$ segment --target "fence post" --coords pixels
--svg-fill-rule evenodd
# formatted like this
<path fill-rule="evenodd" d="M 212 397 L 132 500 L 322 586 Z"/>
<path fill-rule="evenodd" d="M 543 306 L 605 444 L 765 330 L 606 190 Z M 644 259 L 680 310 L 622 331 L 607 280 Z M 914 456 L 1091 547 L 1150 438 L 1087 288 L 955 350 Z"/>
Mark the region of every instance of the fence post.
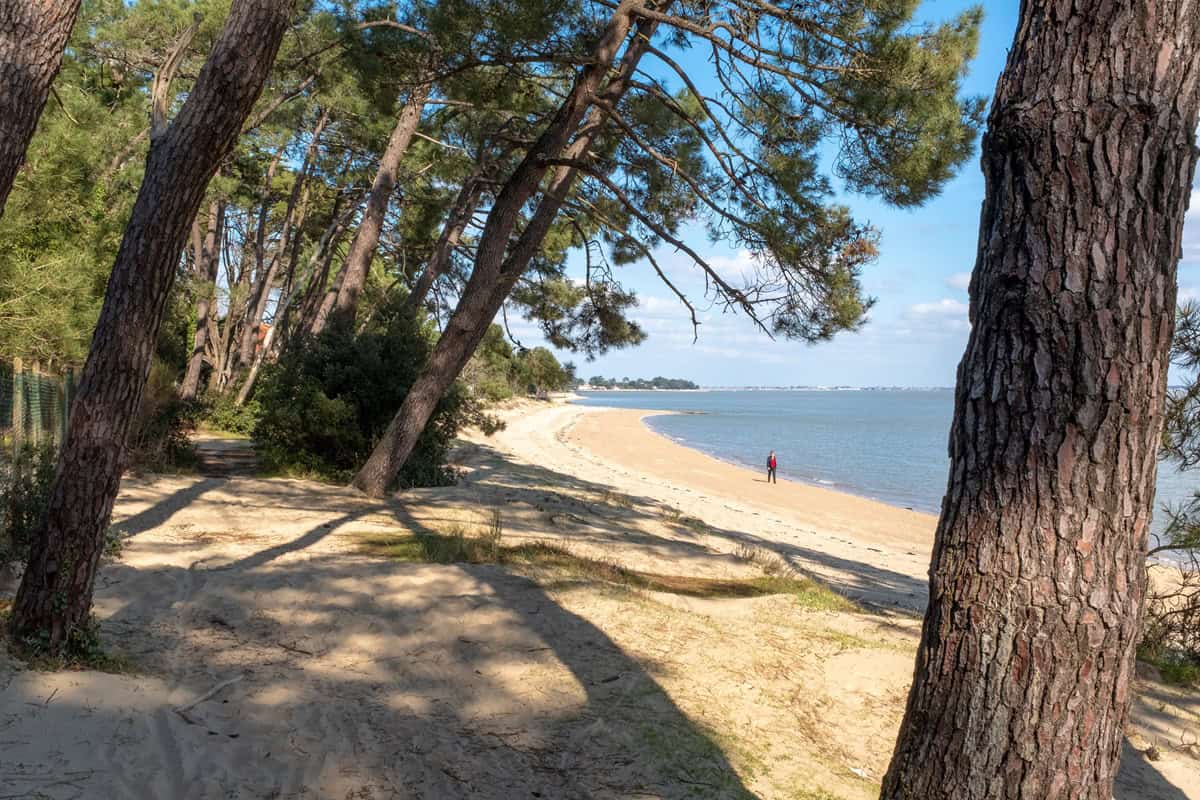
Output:
<path fill-rule="evenodd" d="M 62 392 L 61 395 L 61 426 L 59 442 L 60 446 L 65 443 L 68 429 L 70 412 L 71 398 L 73 391 L 73 368 L 65 367 L 61 379 Z"/>
<path fill-rule="evenodd" d="M 34 361 L 32 367 L 32 374 L 28 384 L 30 388 L 29 406 L 31 427 L 31 438 L 35 447 L 41 445 L 44 424 L 42 401 L 42 378 L 40 370 L 40 362 Z"/>
<path fill-rule="evenodd" d="M 14 456 L 20 452 L 24 443 L 25 433 L 24 427 L 25 411 L 24 380 L 24 366 L 21 358 L 13 358 L 13 386 L 12 421 Z"/>

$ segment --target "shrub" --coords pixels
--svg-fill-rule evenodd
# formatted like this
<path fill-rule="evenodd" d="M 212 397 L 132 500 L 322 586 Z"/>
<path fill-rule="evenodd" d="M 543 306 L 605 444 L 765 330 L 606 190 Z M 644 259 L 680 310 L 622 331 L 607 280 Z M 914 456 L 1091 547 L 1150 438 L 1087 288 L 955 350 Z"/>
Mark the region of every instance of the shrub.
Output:
<path fill-rule="evenodd" d="M 414 320 L 397 309 L 385 308 L 376 313 L 368 329 L 357 335 L 344 325 L 331 325 L 318 337 L 297 341 L 263 373 L 257 395 L 262 412 L 253 434 L 265 467 L 292 474 L 310 474 L 337 481 L 347 481 L 365 460 L 394 415 L 431 352 L 435 334 L 431 326 Z M 446 485 L 455 477 L 445 464 L 449 448 L 460 427 L 481 420 L 479 408 L 461 384 L 456 384 L 442 399 L 414 451 L 398 477 L 398 487 Z"/>
<path fill-rule="evenodd" d="M 56 447 L 51 443 L 39 447 L 25 446 L 0 475 L 0 564 L 26 560 L 31 537 L 44 520 L 56 467 Z"/>
<path fill-rule="evenodd" d="M 200 410 L 199 405 L 179 399 L 173 370 L 156 357 L 152 366 L 139 408 L 127 437 L 126 446 L 129 466 L 152 470 L 161 470 L 193 467 L 195 460 L 189 435 L 196 425 Z"/>
<path fill-rule="evenodd" d="M 220 395 L 216 394 L 205 398 L 203 412 L 200 421 L 204 426 L 213 430 L 235 434 L 252 435 L 261 417 L 261 405 L 257 399 L 252 399 L 240 406 L 236 405 L 233 394 Z"/>

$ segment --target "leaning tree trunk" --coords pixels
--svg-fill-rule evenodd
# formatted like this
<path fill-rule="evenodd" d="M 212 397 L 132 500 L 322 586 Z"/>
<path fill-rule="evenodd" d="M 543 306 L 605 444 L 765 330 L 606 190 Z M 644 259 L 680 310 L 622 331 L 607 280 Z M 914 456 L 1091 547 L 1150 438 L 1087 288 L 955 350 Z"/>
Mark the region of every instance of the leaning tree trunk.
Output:
<path fill-rule="evenodd" d="M 416 316 L 437 279 L 450 263 L 454 251 L 458 246 L 464 231 L 474 215 L 478 206 L 483 187 L 481 179 L 482 175 L 478 173 L 469 177 L 462 187 L 451 209 L 435 247 L 424 269 L 415 282 L 404 304 L 404 313 Z"/>
<path fill-rule="evenodd" d="M 265 303 L 270 283 L 273 279 L 277 261 L 273 260 L 268 268 L 266 261 L 266 232 L 272 206 L 274 178 L 288 144 L 286 142 L 280 146 L 268 167 L 259 196 L 258 217 L 253 250 L 254 258 L 254 271 L 246 274 L 249 293 L 246 297 L 241 329 L 238 342 L 238 361 L 241 366 L 247 367 L 251 364 L 257 344 L 257 323 L 255 312 L 261 297 Z"/>
<path fill-rule="evenodd" d="M 11 626 L 15 638 L 36 637 L 57 652 L 88 622 L 97 567 L 121 475 L 125 440 L 142 395 L 170 288 L 188 231 L 212 175 L 233 146 L 241 126 L 260 93 L 287 26 L 294 0 L 234 0 L 223 30 L 175 121 L 152 140 L 144 177 L 112 271 L 90 351 L 73 404 L 71 419 L 52 488 L 46 520 L 32 543 L 30 558 L 12 609 Z"/>
<path fill-rule="evenodd" d="M 950 447 L 950 478 L 934 545 L 929 603 L 907 710 L 881 797 L 890 800 L 1111 800 L 1129 700 L 1145 585 L 1144 557 L 1154 494 L 1157 452 L 1168 369 L 1182 228 L 1194 166 L 1200 71 L 1200 6 L 1192 0 L 1138 0 L 1131 2 L 1025 0 L 1013 48 L 998 85 L 982 151 L 986 190 L 970 308 L 973 329 L 959 371 Z"/>
<path fill-rule="evenodd" d="M 378 246 L 390 199 L 395 187 L 397 173 L 419 124 L 427 100 L 432 87 L 431 83 L 420 83 L 412 89 L 398 118 L 381 159 L 358 230 L 352 242 L 332 309 L 325 309 L 319 314 L 312 331 L 314 335 L 319 334 L 331 316 L 352 324 L 356 315 L 359 298 L 363 289 Z"/>
<path fill-rule="evenodd" d="M 4 206 L 60 67 L 65 46 L 73 26 L 80 4 L 80 0 L 0 0 L 0 216 Z"/>
<path fill-rule="evenodd" d="M 325 284 L 342 239 L 357 209 L 357 201 L 339 215 L 338 210 L 339 198 L 335 201 L 331 221 L 318 244 L 317 249 L 310 258 L 311 275 L 308 279 L 304 297 L 296 313 L 297 319 L 295 325 L 285 324 L 283 346 L 290 347 L 291 343 L 310 334 L 324 299 L 328 299 L 331 307 L 336 298 L 336 288 L 331 294 L 325 290 Z M 292 314 L 290 310 L 284 322 Z"/>
<path fill-rule="evenodd" d="M 291 245 L 295 245 L 293 252 L 299 247 L 299 238 L 292 235 L 293 228 L 303 228 L 306 202 L 301 204 L 302 194 L 307 198 L 305 186 L 325 128 L 330 118 L 330 114 L 327 109 L 322 112 L 311 134 L 301 166 L 296 174 L 285 210 L 277 243 L 266 271 L 257 284 L 252 294 L 241 344 L 241 357 L 243 365 L 254 362 L 253 373 L 257 373 L 258 360 L 256 354 L 260 350 L 259 332 L 280 266 Z M 289 266 L 293 269 L 297 260 L 293 256 Z M 239 399 L 245 393 L 239 390 Z M 241 405 L 243 401 L 239 400 L 236 405 Z"/>
<path fill-rule="evenodd" d="M 598 46 L 591 66 L 582 72 L 554 120 L 527 154 L 498 195 L 480 238 L 474 268 L 457 306 L 426 365 L 407 394 L 400 409 L 353 480 L 353 485 L 371 496 L 382 496 L 404 465 L 433 414 L 437 404 L 470 359 L 507 296 L 538 249 L 568 193 L 578 171 L 570 167 L 558 166 L 536 211 L 506 257 L 507 243 L 521 208 L 535 191 L 552 161 L 586 159 L 604 120 L 601 110 L 591 107 L 598 99 L 607 106 L 615 106 L 627 90 L 638 62 L 648 47 L 656 23 L 642 19 L 621 60 L 619 71 L 601 90 L 600 83 L 637 18 L 637 7 L 631 2 L 621 2 Z"/>
<path fill-rule="evenodd" d="M 198 395 L 199 385 L 209 333 L 209 318 L 218 273 L 219 259 L 218 247 L 224 212 L 224 204 L 215 199 L 210 205 L 208 216 L 208 227 L 196 257 L 195 274 L 202 283 L 202 291 L 197 300 L 196 318 L 197 322 L 192 351 L 180 390 L 180 399 L 192 400 Z"/>

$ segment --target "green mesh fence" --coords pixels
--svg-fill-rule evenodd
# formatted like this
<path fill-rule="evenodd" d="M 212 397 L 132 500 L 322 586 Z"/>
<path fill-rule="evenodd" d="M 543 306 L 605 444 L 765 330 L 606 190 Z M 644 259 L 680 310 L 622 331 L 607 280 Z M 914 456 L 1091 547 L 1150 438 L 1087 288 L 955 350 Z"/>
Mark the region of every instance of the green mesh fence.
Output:
<path fill-rule="evenodd" d="M 70 405 L 74 387 L 74 371 L 70 369 L 59 372 L 46 372 L 35 366 L 16 361 L 12 363 L 0 362 L 0 444 L 0 459 L 9 460 L 22 446 L 57 446 L 65 437 Z"/>

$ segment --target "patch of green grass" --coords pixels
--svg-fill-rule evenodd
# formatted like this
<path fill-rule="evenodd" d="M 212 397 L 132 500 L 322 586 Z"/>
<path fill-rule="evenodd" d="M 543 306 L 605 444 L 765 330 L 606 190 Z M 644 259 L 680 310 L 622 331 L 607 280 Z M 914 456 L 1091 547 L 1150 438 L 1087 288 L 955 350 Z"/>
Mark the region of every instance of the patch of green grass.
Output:
<path fill-rule="evenodd" d="M 842 650 L 851 650 L 871 648 L 877 648 L 877 644 L 859 636 L 843 632 L 830 630 L 818 633 L 810 634 L 814 637 L 836 645 Z"/>
<path fill-rule="evenodd" d="M 634 501 L 627 495 L 607 490 L 602 495 L 602 502 L 605 504 L 614 504 L 622 508 L 631 509 L 634 507 Z"/>
<path fill-rule="evenodd" d="M 701 798 L 736 798 L 740 800 L 751 800 L 754 796 L 743 786 L 742 777 L 729 766 L 743 769 L 749 776 L 753 771 L 751 764 L 729 764 L 727 752 L 722 749 L 718 739 L 725 739 L 701 724 L 685 718 L 674 724 L 662 719 L 651 722 L 642 722 L 633 727 L 640 749 L 666 778 L 688 786 L 689 796 Z M 732 753 L 732 761 L 738 762 L 738 753 Z"/>
<path fill-rule="evenodd" d="M 682 510 L 672 507 L 666 507 L 663 513 L 669 523 L 679 526 L 696 533 L 704 533 L 709 530 L 709 526 L 701 519 L 683 514 Z"/>
<path fill-rule="evenodd" d="M 461 526 L 452 527 L 445 533 L 401 534 L 363 533 L 361 549 L 368 554 L 409 562 L 449 564 L 454 563 L 495 564 L 552 571 L 575 580 L 617 585 L 627 588 L 705 598 L 747 598 L 774 595 L 787 595 L 796 598 L 801 608 L 817 610 L 853 610 L 853 604 L 807 577 L 768 575 L 747 579 L 724 579 L 660 574 L 632 570 L 610 561 L 578 555 L 559 545 L 540 542 L 502 545 L 499 519 L 495 519 L 482 535 L 472 536 Z"/>

